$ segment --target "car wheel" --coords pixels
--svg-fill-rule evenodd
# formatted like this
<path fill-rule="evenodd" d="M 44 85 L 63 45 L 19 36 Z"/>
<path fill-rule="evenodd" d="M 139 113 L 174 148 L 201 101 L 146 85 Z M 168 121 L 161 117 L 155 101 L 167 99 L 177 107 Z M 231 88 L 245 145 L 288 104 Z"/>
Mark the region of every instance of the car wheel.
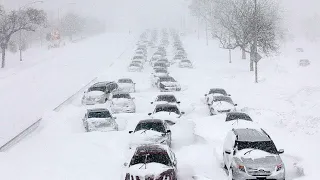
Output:
<path fill-rule="evenodd" d="M 212 112 L 215 110 L 211 109 L 209 110 L 210 112 L 210 116 L 216 115 Z"/>

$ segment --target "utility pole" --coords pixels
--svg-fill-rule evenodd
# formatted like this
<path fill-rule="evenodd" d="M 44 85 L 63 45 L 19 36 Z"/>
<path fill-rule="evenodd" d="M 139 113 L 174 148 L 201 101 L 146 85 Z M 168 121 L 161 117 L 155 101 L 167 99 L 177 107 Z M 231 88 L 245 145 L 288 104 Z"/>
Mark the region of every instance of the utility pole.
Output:
<path fill-rule="evenodd" d="M 254 44 L 253 42 L 254 49 L 253 47 L 254 52 L 254 56 L 255 70 L 255 83 L 258 83 L 258 62 L 257 53 L 258 55 L 257 50 L 257 37 L 258 39 L 257 25 L 258 21 L 257 16 L 257 0 L 254 0 Z"/>
<path fill-rule="evenodd" d="M 198 31 L 197 29 L 198 33 L 197 31 L 198 35 L 198 41 L 200 37 L 199 27 L 200 25 L 200 18 L 198 16 Z"/>

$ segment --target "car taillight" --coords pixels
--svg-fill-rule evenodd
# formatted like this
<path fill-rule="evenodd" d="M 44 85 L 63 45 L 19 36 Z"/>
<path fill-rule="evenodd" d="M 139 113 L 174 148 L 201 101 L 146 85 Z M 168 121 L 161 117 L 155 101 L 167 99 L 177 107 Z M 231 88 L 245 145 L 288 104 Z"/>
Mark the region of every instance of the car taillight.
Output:
<path fill-rule="evenodd" d="M 238 169 L 243 172 L 246 172 L 245 167 L 242 165 L 238 165 Z"/>
<path fill-rule="evenodd" d="M 279 171 L 283 169 L 283 164 L 280 164 L 276 166 L 276 171 Z"/>

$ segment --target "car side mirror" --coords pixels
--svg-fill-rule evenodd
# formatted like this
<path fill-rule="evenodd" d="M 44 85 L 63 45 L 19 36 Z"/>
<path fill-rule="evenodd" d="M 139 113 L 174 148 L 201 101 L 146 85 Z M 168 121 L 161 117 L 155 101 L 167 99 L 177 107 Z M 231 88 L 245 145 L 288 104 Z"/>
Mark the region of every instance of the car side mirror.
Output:
<path fill-rule="evenodd" d="M 182 115 L 186 114 L 184 113 L 186 112 L 181 112 Z"/>
<path fill-rule="evenodd" d="M 150 103 L 153 104 L 153 102 Z"/>
<path fill-rule="evenodd" d="M 152 113 L 148 113 L 149 117 Z"/>
<path fill-rule="evenodd" d="M 207 96 L 207 94 L 206 94 L 203 96 Z"/>
<path fill-rule="evenodd" d="M 129 163 L 126 163 L 122 164 L 126 167 L 128 164 Z"/>
<path fill-rule="evenodd" d="M 133 133 L 133 131 L 129 131 L 129 134 Z"/>
<path fill-rule="evenodd" d="M 280 154 L 284 153 L 284 149 L 279 149 L 278 152 Z"/>
<path fill-rule="evenodd" d="M 178 101 L 177 104 L 180 104 L 180 101 Z"/>
<path fill-rule="evenodd" d="M 234 104 L 234 106 L 238 106 L 238 104 Z"/>
<path fill-rule="evenodd" d="M 228 94 L 228 96 L 231 96 L 231 94 Z"/>
<path fill-rule="evenodd" d="M 117 117 L 113 117 L 113 119 L 117 119 Z"/>
<path fill-rule="evenodd" d="M 171 130 L 167 130 L 166 133 L 171 133 Z"/>
<path fill-rule="evenodd" d="M 231 154 L 231 151 L 229 150 L 225 150 L 226 155 L 227 154 Z"/>

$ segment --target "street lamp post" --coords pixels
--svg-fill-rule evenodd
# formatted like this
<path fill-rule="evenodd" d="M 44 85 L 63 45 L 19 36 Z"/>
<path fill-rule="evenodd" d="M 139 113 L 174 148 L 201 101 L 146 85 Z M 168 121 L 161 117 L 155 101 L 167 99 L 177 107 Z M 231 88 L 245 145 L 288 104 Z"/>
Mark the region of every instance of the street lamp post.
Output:
<path fill-rule="evenodd" d="M 254 46 L 253 44 L 254 48 L 254 55 L 255 71 L 255 83 L 258 83 L 258 66 L 257 49 L 257 40 L 258 36 L 257 23 L 258 22 L 257 15 L 257 0 L 254 0 Z"/>
<path fill-rule="evenodd" d="M 24 60 L 22 58 L 22 31 L 20 28 L 19 35 L 19 46 L 20 60 L 20 61 Z M 41 3 L 43 3 L 43 1 L 34 1 L 29 3 L 28 3 L 20 7 L 19 8 L 20 13 L 22 9 L 34 4 Z"/>

